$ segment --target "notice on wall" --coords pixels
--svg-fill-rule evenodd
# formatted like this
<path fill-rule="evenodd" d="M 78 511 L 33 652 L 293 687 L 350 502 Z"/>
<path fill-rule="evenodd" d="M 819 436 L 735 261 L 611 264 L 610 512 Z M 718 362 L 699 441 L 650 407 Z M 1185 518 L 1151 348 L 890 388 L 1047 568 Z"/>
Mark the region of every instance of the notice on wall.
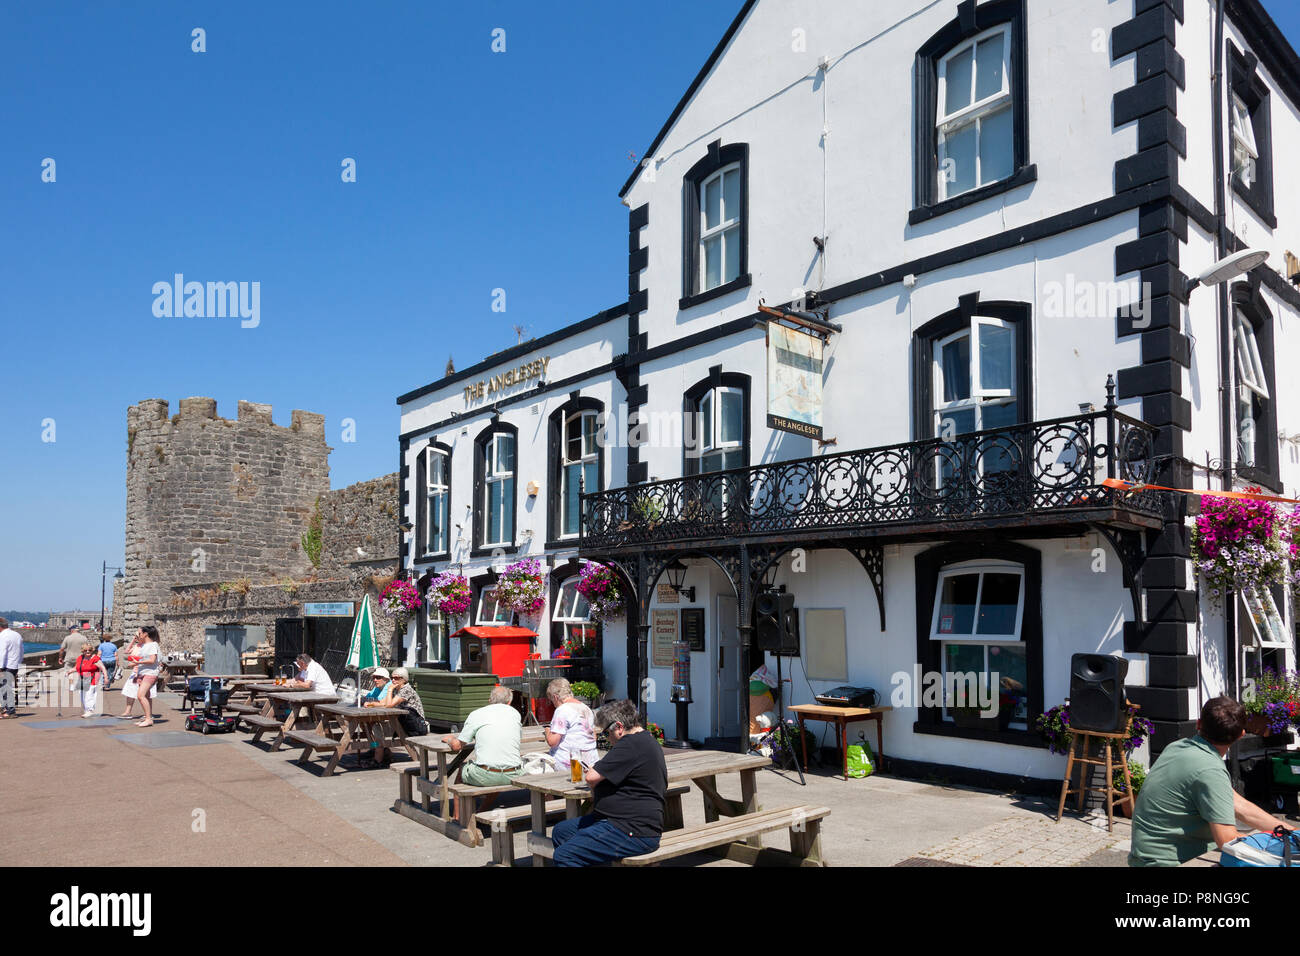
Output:
<path fill-rule="evenodd" d="M 819 337 L 769 322 L 767 344 L 768 362 L 768 392 L 767 425 L 771 428 L 820 439 L 822 434 L 823 341 Z"/>
<path fill-rule="evenodd" d="M 657 602 L 660 604 L 679 604 L 679 593 L 673 588 L 671 584 L 663 583 L 657 584 Z"/>
<path fill-rule="evenodd" d="M 651 620 L 651 667 L 671 667 L 674 662 L 674 644 L 678 639 L 678 612 L 674 609 L 653 609 Z"/>

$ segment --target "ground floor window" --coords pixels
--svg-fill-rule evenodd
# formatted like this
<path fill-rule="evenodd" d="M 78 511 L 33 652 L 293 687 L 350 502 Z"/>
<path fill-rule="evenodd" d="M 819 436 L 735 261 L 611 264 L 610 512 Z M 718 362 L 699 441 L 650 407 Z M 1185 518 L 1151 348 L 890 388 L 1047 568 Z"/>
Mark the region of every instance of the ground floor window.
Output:
<path fill-rule="evenodd" d="M 497 599 L 497 589 L 493 587 L 484 587 L 480 594 L 476 624 L 489 626 L 503 624 L 508 625 L 511 621 L 511 612 L 508 606 L 503 603 L 499 603 Z"/>
<path fill-rule="evenodd" d="M 1021 637 L 1025 597 L 1025 571 L 1022 565 L 1006 562 L 965 562 L 943 567 L 939 573 L 929 639 L 941 643 L 941 663 L 945 687 L 943 720 L 959 722 L 973 709 L 996 699 L 999 726 L 1027 729 L 1029 672 L 1027 649 Z"/>
<path fill-rule="evenodd" d="M 448 661 L 448 629 L 446 615 L 438 609 L 430 609 L 427 613 L 424 639 L 420 651 L 420 663 L 433 663 L 444 662 Z"/>
<path fill-rule="evenodd" d="M 598 626 L 590 621 L 588 604 L 584 596 L 577 591 L 578 576 L 574 575 L 561 583 L 558 590 L 552 615 L 552 650 L 559 650 L 567 646 L 582 649 L 576 656 L 599 656 L 597 644 Z"/>

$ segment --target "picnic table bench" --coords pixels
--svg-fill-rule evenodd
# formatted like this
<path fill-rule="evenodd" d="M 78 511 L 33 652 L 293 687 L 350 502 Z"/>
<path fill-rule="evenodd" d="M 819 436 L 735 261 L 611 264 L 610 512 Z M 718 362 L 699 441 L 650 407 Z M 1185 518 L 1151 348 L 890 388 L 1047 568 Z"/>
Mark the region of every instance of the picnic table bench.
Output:
<path fill-rule="evenodd" d="M 374 748 L 395 749 L 400 746 L 418 760 L 416 749 L 409 745 L 400 721 L 405 709 L 389 707 L 360 707 L 326 703 L 314 705 L 316 725 L 314 730 L 292 730 L 284 734 L 284 739 L 304 749 L 296 761 L 304 766 L 315 752 L 334 751 L 323 770 L 323 776 L 333 775 L 343 755 L 351 751 L 368 751 Z M 336 739 L 329 734 L 330 725 L 335 722 L 342 726 L 341 736 Z"/>
<path fill-rule="evenodd" d="M 294 731 L 298 722 L 302 720 L 310 724 L 316 705 L 338 703 L 339 699 L 338 695 L 309 691 L 282 691 L 267 694 L 263 717 L 275 717 L 274 712 L 277 707 L 288 707 L 288 714 L 280 724 L 280 730 L 270 749 L 278 752 L 289 733 Z"/>
<path fill-rule="evenodd" d="M 460 751 L 453 751 L 439 733 L 407 738 L 407 744 L 417 752 L 418 766 L 406 766 L 394 769 L 399 775 L 399 795 L 393 806 L 395 811 L 467 846 L 482 846 L 484 841 L 475 821 L 479 801 L 488 796 L 511 792 L 515 789 L 512 785 L 482 787 L 450 782 L 474 749 L 472 744 L 463 746 Z M 526 730 L 521 739 L 521 755 L 548 751 L 549 747 L 540 731 L 529 734 Z M 459 815 L 452 817 L 452 796 L 457 798 Z M 432 804 L 433 799 L 439 800 L 438 812 L 434 814 Z M 420 794 L 418 803 L 413 797 L 416 791 Z M 430 755 L 434 757 L 432 775 Z"/>
<path fill-rule="evenodd" d="M 778 811 L 763 812 L 757 802 L 756 773 L 770 765 L 770 759 L 761 756 L 712 751 L 678 751 L 664 753 L 669 785 L 690 783 L 701 789 L 704 805 L 705 823 L 701 826 L 674 830 L 661 841 L 660 849 L 633 859 L 632 865 L 649 865 L 687 853 L 708 850 L 747 864 L 794 863 L 801 865 L 824 865 L 820 845 L 820 820 L 830 812 L 825 807 L 809 806 L 786 807 Z M 534 866 L 544 866 L 554 855 L 554 844 L 546 831 L 548 798 L 560 797 L 566 801 L 566 815 L 577 816 L 592 793 L 586 783 L 574 784 L 566 773 L 516 778 L 515 785 L 530 791 L 532 827 L 527 839 Z M 733 773 L 740 774 L 741 796 L 739 800 L 722 797 L 717 790 L 717 776 Z M 778 829 L 791 829 L 792 839 L 790 852 L 764 847 L 762 834 Z"/>

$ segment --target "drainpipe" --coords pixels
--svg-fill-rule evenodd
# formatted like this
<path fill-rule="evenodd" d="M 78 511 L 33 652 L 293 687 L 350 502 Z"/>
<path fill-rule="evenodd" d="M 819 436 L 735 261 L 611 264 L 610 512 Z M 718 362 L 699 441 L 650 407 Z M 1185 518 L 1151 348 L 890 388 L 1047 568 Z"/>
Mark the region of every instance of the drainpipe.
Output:
<path fill-rule="evenodd" d="M 1216 229 L 1216 261 L 1228 256 L 1226 225 L 1226 194 L 1223 67 L 1224 49 L 1225 0 L 1216 0 L 1214 39 L 1214 60 L 1212 81 L 1213 125 L 1212 141 L 1215 181 L 1214 209 Z M 1235 445 L 1232 429 L 1232 368 L 1229 293 L 1227 282 L 1216 285 L 1216 300 L 1219 348 L 1219 381 L 1221 449 L 1221 481 L 1224 491 L 1233 489 L 1233 462 Z M 1238 652 L 1236 628 L 1236 591 L 1229 587 L 1225 597 L 1225 679 L 1229 693 L 1235 697 L 1239 696 Z"/>

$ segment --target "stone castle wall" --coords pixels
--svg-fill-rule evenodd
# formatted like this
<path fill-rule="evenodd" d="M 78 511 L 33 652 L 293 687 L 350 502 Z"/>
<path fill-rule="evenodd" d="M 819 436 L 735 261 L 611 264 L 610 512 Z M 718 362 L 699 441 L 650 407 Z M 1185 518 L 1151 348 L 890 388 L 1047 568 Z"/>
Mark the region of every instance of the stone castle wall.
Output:
<path fill-rule="evenodd" d="M 148 399 L 128 409 L 125 582 L 114 590 L 114 630 L 127 634 L 165 613 L 173 585 L 240 580 L 266 581 L 305 576 L 311 569 L 299 542 L 318 499 L 329 494 L 328 453 L 322 415 L 294 409 L 289 427 L 274 425 L 269 405 L 240 401 L 236 421 L 217 417 L 215 399 L 190 398 L 181 400 L 178 414 L 170 416 L 167 400 Z"/>
<path fill-rule="evenodd" d="M 320 503 L 323 528 L 323 548 L 320 572 L 321 577 L 335 577 L 358 565 L 396 565 L 399 559 L 399 528 L 398 475 L 394 473 L 331 491 L 322 496 Z"/>

